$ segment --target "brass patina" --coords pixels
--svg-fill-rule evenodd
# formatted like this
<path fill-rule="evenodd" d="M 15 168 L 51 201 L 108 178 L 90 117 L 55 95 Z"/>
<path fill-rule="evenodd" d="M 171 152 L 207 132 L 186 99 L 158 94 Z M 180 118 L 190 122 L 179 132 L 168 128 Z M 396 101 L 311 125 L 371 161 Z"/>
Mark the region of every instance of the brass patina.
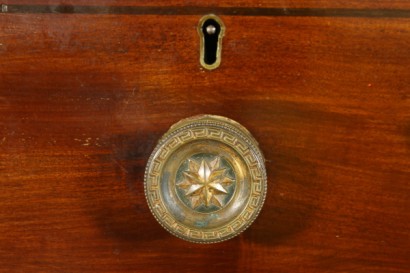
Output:
<path fill-rule="evenodd" d="M 210 115 L 201 115 L 182 120 L 171 127 L 169 131 L 160 139 L 147 164 L 145 176 L 145 193 L 151 211 L 160 224 L 171 233 L 180 238 L 197 243 L 213 243 L 229 239 L 237 235 L 248 227 L 254 221 L 262 207 L 265 198 L 267 183 L 265 161 L 256 141 L 246 129 L 238 123 L 225 117 Z"/>

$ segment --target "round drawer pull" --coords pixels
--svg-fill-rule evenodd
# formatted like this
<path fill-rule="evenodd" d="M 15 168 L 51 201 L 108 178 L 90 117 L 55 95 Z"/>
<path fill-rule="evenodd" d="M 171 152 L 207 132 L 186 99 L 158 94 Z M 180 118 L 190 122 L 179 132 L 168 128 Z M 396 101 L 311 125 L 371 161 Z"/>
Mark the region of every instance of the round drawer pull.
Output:
<path fill-rule="evenodd" d="M 226 240 L 235 236 L 247 228 L 257 216 L 263 204 L 267 186 L 265 164 L 263 156 L 256 141 L 246 129 L 238 123 L 225 117 L 209 115 L 201 115 L 182 120 L 171 127 L 167 133 L 162 137 L 151 155 L 146 168 L 145 179 L 145 192 L 148 204 L 154 216 L 163 227 L 176 236 L 189 241 L 200 243 L 211 243 Z"/>

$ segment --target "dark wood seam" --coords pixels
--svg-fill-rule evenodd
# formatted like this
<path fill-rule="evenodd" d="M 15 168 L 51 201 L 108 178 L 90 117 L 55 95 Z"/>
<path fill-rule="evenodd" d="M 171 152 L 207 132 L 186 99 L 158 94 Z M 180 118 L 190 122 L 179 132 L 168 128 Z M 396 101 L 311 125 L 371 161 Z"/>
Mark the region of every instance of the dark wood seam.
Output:
<path fill-rule="evenodd" d="M 265 8 L 241 7 L 199 7 L 189 6 L 177 7 L 173 6 L 159 7 L 133 6 L 83 6 L 61 5 L 10 5 L 2 4 L 1 13 L 22 14 L 32 13 L 35 14 L 102 14 L 125 15 L 201 15 L 213 13 L 218 15 L 241 16 L 273 16 L 316 17 L 340 17 L 395 18 L 410 18 L 410 10 L 404 9 L 354 9 L 338 8 L 334 9 L 322 8 Z"/>

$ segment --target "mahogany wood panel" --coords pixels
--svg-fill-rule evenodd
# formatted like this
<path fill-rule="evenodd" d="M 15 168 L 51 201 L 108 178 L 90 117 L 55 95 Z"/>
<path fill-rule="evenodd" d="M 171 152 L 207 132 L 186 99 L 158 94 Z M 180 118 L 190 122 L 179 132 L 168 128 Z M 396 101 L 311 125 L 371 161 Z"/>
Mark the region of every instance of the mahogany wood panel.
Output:
<path fill-rule="evenodd" d="M 221 65 L 216 71 L 205 71 L 199 67 L 199 39 L 195 30 L 201 14 L 191 16 L 51 14 L 0 14 L 0 272 L 342 272 L 410 272 L 410 89 L 410 18 L 255 17 L 221 16 L 226 26 Z M 150 213 L 143 192 L 143 175 L 146 162 L 158 139 L 174 123 L 183 118 L 202 113 L 223 115 L 238 121 L 248 128 L 259 142 L 267 160 L 268 188 L 266 203 L 259 217 L 251 227 L 238 237 L 219 244 L 197 245 L 175 238 L 160 227 Z"/>

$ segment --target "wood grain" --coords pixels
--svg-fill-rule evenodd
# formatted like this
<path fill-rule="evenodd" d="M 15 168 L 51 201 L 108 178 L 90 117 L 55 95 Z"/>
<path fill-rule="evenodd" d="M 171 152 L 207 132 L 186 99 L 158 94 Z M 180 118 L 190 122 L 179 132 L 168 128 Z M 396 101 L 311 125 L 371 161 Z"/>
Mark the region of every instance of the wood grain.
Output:
<path fill-rule="evenodd" d="M 221 17 L 226 26 L 221 67 L 212 72 L 201 70 L 198 59 L 199 45 L 196 29 L 200 16 L 154 16 L 50 14 L 1 14 L 0 19 L 0 182 L 0 272 L 348 272 L 410 272 L 410 159 L 410 55 L 410 19 L 373 18 Z M 160 227 L 150 213 L 143 192 L 143 174 L 146 162 L 158 139 L 174 123 L 183 118 L 202 113 L 223 115 L 238 121 L 248 128 L 259 142 L 267 160 L 269 191 L 261 215 L 247 231 L 232 240 L 215 245 L 197 245 L 175 238 Z"/>

